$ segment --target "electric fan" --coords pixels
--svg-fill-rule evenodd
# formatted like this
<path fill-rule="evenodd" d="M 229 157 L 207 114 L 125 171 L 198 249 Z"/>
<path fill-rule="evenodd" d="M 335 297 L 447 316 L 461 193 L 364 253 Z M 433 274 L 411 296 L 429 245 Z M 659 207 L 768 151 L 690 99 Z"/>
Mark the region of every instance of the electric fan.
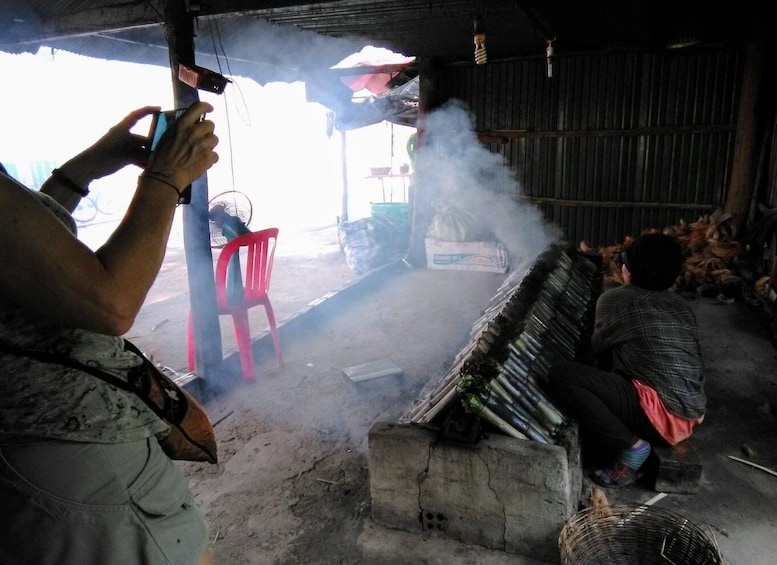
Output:
<path fill-rule="evenodd" d="M 248 227 L 252 217 L 252 204 L 247 195 L 239 191 L 232 190 L 218 194 L 209 200 L 208 205 L 209 212 L 216 206 L 221 206 L 228 215 L 238 217 Z M 210 220 L 209 223 L 211 248 L 222 248 L 227 242 L 227 238 L 224 236 L 220 227 L 216 225 L 214 221 Z"/>

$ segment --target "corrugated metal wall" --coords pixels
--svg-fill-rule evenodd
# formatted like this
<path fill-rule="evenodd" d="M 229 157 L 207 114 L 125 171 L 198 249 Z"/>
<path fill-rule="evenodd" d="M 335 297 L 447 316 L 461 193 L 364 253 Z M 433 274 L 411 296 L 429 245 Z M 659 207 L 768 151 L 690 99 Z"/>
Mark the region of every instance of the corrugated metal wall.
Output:
<path fill-rule="evenodd" d="M 730 174 L 744 52 L 727 47 L 695 52 L 664 54 L 625 53 L 569 55 L 553 60 L 553 77 L 548 79 L 545 58 L 488 63 L 482 66 L 451 66 L 441 69 L 436 89 L 442 100 L 453 98 L 464 101 L 474 113 L 477 131 L 487 137 L 491 150 L 502 154 L 522 184 L 522 192 L 541 207 L 548 220 L 561 226 L 570 242 L 584 240 L 595 246 L 616 243 L 644 229 L 694 220 L 724 203 Z"/>

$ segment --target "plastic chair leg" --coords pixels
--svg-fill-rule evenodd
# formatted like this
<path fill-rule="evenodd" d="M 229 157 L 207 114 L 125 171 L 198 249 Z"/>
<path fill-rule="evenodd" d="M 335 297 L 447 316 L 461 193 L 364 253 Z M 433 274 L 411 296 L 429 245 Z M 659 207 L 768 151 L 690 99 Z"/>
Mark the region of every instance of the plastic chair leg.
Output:
<path fill-rule="evenodd" d="M 280 341 L 273 309 L 269 300 L 264 304 L 269 325 L 277 359 L 279 366 L 283 366 L 282 350 L 281 349 Z"/>
<path fill-rule="evenodd" d="M 188 317 L 187 330 L 187 348 L 188 366 L 188 370 L 191 372 L 195 370 L 195 349 L 193 337 L 193 329 L 192 314 L 190 310 Z"/>
<path fill-rule="evenodd" d="M 247 309 L 241 309 L 233 311 L 232 315 L 234 324 L 236 341 L 238 346 L 241 362 L 242 373 L 245 380 L 255 380 L 254 360 L 248 315 Z"/>

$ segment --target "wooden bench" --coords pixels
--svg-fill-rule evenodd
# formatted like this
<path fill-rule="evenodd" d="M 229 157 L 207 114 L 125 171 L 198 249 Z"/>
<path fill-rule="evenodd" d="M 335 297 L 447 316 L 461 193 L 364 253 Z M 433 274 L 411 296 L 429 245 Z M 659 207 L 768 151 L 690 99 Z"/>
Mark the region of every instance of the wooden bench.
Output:
<path fill-rule="evenodd" d="M 656 458 L 656 467 L 654 489 L 659 492 L 687 494 L 695 494 L 699 489 L 702 471 L 702 465 L 699 457 L 689 440 L 685 440 L 672 447 L 652 447 Z"/>

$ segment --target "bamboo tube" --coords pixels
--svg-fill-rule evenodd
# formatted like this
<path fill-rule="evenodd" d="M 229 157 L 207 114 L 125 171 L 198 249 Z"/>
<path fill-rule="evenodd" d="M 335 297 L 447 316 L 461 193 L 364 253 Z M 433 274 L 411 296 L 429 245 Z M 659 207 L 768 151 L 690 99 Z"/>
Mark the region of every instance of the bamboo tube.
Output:
<path fill-rule="evenodd" d="M 506 434 L 517 439 L 528 440 L 527 436 L 517 430 L 495 414 L 492 410 L 485 406 L 484 406 L 479 415 L 483 416 L 485 420 L 492 424 Z"/>
<path fill-rule="evenodd" d="M 540 399 L 551 405 L 553 404 L 552 401 L 545 393 L 530 375 L 529 370 L 525 373 L 519 371 L 517 372 L 511 369 L 509 360 L 508 359 L 506 368 L 509 375 L 521 382 L 535 395 Z"/>
<path fill-rule="evenodd" d="M 423 414 L 419 416 L 416 423 L 429 423 L 441 412 L 443 408 L 449 405 L 458 395 L 455 385 L 442 399 Z"/>
<path fill-rule="evenodd" d="M 535 434 L 540 437 L 544 443 L 552 443 L 551 432 L 523 407 L 520 403 L 516 404 L 516 402 L 502 387 L 499 383 L 494 380 L 491 383 L 492 391 L 509 403 L 505 407 L 515 416 L 526 423 L 527 430 L 522 430 L 532 439 L 536 439 Z"/>
<path fill-rule="evenodd" d="M 508 370 L 504 372 L 508 381 L 512 387 L 512 390 L 508 389 L 512 394 L 513 390 L 519 392 L 524 392 L 531 403 L 535 412 L 544 420 L 550 424 L 552 429 L 554 429 L 565 423 L 565 419 L 561 413 L 552 405 L 549 400 L 543 399 L 544 394 L 537 394 L 537 390 L 532 388 L 531 382 L 527 379 L 522 379 Z"/>

